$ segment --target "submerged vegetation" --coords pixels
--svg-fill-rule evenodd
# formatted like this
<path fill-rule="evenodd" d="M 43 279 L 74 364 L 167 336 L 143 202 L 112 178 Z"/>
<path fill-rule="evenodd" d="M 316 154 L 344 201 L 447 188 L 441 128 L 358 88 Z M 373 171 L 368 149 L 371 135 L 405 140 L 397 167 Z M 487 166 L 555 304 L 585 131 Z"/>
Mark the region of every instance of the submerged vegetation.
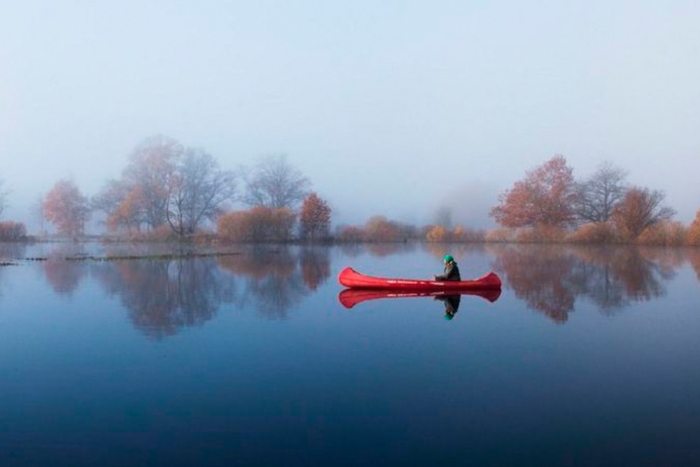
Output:
<path fill-rule="evenodd" d="M 311 181 L 281 155 L 264 156 L 254 167 L 235 171 L 222 169 L 215 158 L 202 149 L 186 147 L 170 137 L 157 136 L 146 139 L 133 150 L 119 178 L 109 180 L 95 196 L 87 197 L 71 180 L 59 180 L 39 203 L 42 231 L 37 238 L 85 240 L 86 225 L 93 216 L 104 229 L 99 240 L 144 242 L 181 241 L 200 243 L 379 243 L 383 242 L 532 243 L 625 244 L 676 246 L 700 246 L 700 210 L 689 227 L 674 220 L 675 210 L 666 205 L 664 191 L 627 184 L 625 170 L 605 162 L 587 179 L 577 180 L 563 155 L 557 155 L 526 173 L 525 177 L 500 195 L 490 214 L 500 226 L 490 231 L 452 223 L 452 211 L 445 207 L 439 208 L 434 223 L 418 226 L 392 220 L 383 215 L 373 215 L 362 225 L 339 225 L 332 230 L 333 213 L 329 203 L 311 188 Z M 23 223 L 0 220 L 0 242 L 21 242 L 35 238 L 28 235 Z M 6 205 L 8 194 L 0 183 L 0 215 Z M 54 232 L 50 236 L 43 227 L 45 220 L 53 226 Z M 464 200 L 464 210 L 468 211 L 468 200 Z"/>

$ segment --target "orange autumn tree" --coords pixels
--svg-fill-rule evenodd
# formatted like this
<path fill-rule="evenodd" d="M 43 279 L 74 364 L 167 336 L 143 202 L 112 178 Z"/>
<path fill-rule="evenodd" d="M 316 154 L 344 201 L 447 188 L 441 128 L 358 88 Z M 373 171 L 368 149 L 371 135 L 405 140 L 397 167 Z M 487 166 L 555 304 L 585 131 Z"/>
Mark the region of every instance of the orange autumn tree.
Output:
<path fill-rule="evenodd" d="M 55 184 L 46 196 L 42 204 L 44 218 L 55 226 L 59 234 L 70 236 L 81 236 L 84 232 L 85 224 L 89 218 L 90 214 L 87 197 L 82 194 L 74 182 L 66 180 L 61 180 Z"/>
<path fill-rule="evenodd" d="M 644 230 L 661 222 L 671 219 L 675 214 L 675 210 L 662 204 L 665 198 L 665 194 L 662 191 L 645 188 L 635 187 L 627 191 L 624 197 L 617 205 L 612 214 L 612 221 L 625 240 L 636 240 Z"/>
<path fill-rule="evenodd" d="M 107 225 L 110 231 L 115 232 L 122 226 L 129 230 L 139 230 L 140 226 L 138 219 L 138 215 L 141 204 L 140 190 L 137 187 L 128 191 L 125 195 L 108 214 L 107 221 Z"/>
<path fill-rule="evenodd" d="M 301 237 L 310 240 L 316 240 L 328 237 L 330 229 L 331 210 L 327 203 L 315 193 L 311 192 L 304 200 L 300 212 L 300 219 Z"/>
<path fill-rule="evenodd" d="M 225 242 L 251 242 L 255 243 L 266 242 L 286 242 L 292 239 L 292 230 L 296 220 L 296 215 L 290 208 L 273 208 L 258 206 L 248 210 L 231 212 L 221 215 L 217 221 L 217 235 Z"/>
<path fill-rule="evenodd" d="M 128 164 L 119 179 L 110 180 L 92 200 L 92 207 L 105 213 L 109 230 L 114 231 L 121 229 L 141 231 L 142 229 L 154 230 L 167 225 L 167 213 L 169 202 L 169 197 L 173 190 L 178 162 L 182 159 L 185 149 L 177 140 L 161 135 L 146 139 L 136 146 L 130 155 Z"/>
<path fill-rule="evenodd" d="M 145 139 L 133 151 L 130 156 L 129 163 L 123 172 L 123 182 L 126 186 L 126 193 L 133 192 L 131 214 L 135 217 L 134 221 L 140 224 L 144 224 L 150 229 L 155 229 L 166 224 L 168 197 L 171 190 L 177 164 L 182 157 L 185 149 L 182 144 L 172 138 L 162 135 Z"/>
<path fill-rule="evenodd" d="M 696 214 L 694 219 L 690 225 L 688 231 L 687 241 L 689 245 L 694 246 L 700 246 L 700 210 L 698 210 Z"/>
<path fill-rule="evenodd" d="M 448 237 L 449 233 L 447 229 L 441 225 L 437 225 L 429 229 L 426 235 L 426 240 L 430 242 L 440 242 L 445 241 Z"/>
<path fill-rule="evenodd" d="M 365 235 L 365 239 L 371 242 L 391 242 L 403 240 L 404 237 L 401 226 L 398 222 L 390 220 L 383 216 L 379 215 L 372 216 L 366 223 L 364 229 Z"/>
<path fill-rule="evenodd" d="M 532 227 L 548 227 L 563 228 L 575 222 L 574 206 L 578 196 L 576 191 L 572 168 L 568 166 L 565 158 L 561 155 L 556 155 L 541 166 L 529 171 L 524 179 L 515 183 L 513 187 L 499 196 L 499 204 L 491 210 L 490 214 L 502 226 L 511 228 Z"/>

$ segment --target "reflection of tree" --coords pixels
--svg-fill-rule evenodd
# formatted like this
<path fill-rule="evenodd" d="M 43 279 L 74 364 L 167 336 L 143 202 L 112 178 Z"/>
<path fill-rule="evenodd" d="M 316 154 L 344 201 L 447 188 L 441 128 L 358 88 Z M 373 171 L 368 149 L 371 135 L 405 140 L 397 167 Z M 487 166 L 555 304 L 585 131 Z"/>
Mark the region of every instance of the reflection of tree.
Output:
<path fill-rule="evenodd" d="M 235 275 L 240 275 L 245 276 L 256 281 L 262 280 L 272 274 L 278 275 L 284 277 L 289 277 L 294 273 L 295 267 L 295 260 L 288 248 L 283 248 L 279 250 L 267 250 L 263 248 L 255 248 L 246 254 L 231 256 L 219 257 L 219 263 L 221 267 Z"/>
<path fill-rule="evenodd" d="M 49 259 L 42 264 L 46 279 L 56 293 L 61 294 L 71 294 L 78 286 L 80 282 L 88 272 L 87 264 L 83 261 L 85 254 L 84 249 L 80 246 L 70 245 L 62 245 L 52 251 L 49 255 Z"/>
<path fill-rule="evenodd" d="M 451 254 L 458 263 L 471 254 L 481 253 L 487 250 L 483 243 L 435 243 L 429 242 L 423 244 L 424 250 L 441 262 L 445 254 Z"/>
<path fill-rule="evenodd" d="M 392 255 L 401 252 L 407 252 L 415 250 L 416 247 L 414 243 L 387 242 L 389 243 L 368 243 L 367 246 L 368 251 L 374 256 L 384 257 Z"/>
<path fill-rule="evenodd" d="M 287 311 L 301 300 L 307 291 L 298 274 L 290 276 L 282 276 L 274 273 L 261 280 L 255 281 L 249 284 L 249 291 L 253 296 L 257 298 L 258 310 L 261 314 L 269 318 L 278 319 L 283 319 L 287 317 Z"/>
<path fill-rule="evenodd" d="M 224 269 L 236 275 L 244 276 L 248 278 L 246 289 L 247 296 L 255 300 L 259 313 L 269 318 L 286 318 L 288 310 L 300 301 L 308 292 L 297 266 L 297 260 L 288 247 L 269 252 L 261 248 L 244 255 L 230 256 L 219 258 L 219 265 Z M 310 260 L 307 256 L 307 268 Z"/>
<path fill-rule="evenodd" d="M 687 251 L 687 257 L 690 263 L 696 274 L 698 281 L 700 281 L 700 250 L 694 248 Z"/>
<path fill-rule="evenodd" d="M 523 246 L 515 248 L 508 247 L 498 250 L 494 269 L 505 274 L 509 286 L 513 288 L 517 297 L 525 300 L 530 308 L 541 311 L 558 323 L 564 323 L 568 318 L 568 314 L 574 310 L 574 299 L 572 279 L 571 275 L 575 261 L 574 257 L 570 254 L 564 254 L 560 251 L 536 246 Z"/>
<path fill-rule="evenodd" d="M 683 265 L 686 259 L 685 250 L 678 248 L 652 247 L 641 247 L 639 250 L 640 254 L 644 257 L 658 265 L 661 271 L 665 275 L 672 275 L 676 269 Z"/>
<path fill-rule="evenodd" d="M 98 280 L 103 283 L 109 292 L 119 296 L 130 314 L 130 318 L 136 327 L 150 337 L 159 338 L 175 334 L 180 328 L 200 325 L 213 318 L 220 304 L 227 296 L 225 285 L 216 274 L 215 263 L 209 259 L 180 259 L 176 260 L 146 260 L 105 262 L 95 266 L 94 272 Z"/>
<path fill-rule="evenodd" d="M 303 249 L 300 255 L 300 264 L 303 281 L 311 291 L 315 291 L 319 285 L 326 281 L 330 275 L 330 269 L 329 250 L 326 248 L 320 249 L 309 247 Z"/>
<path fill-rule="evenodd" d="M 46 276 L 46 279 L 56 293 L 61 294 L 71 294 L 78 286 L 83 277 L 89 272 L 84 261 L 70 261 L 58 259 L 52 259 L 43 262 L 43 269 Z"/>
<path fill-rule="evenodd" d="M 674 262 L 671 257 L 664 255 L 648 256 L 648 251 L 643 252 L 635 247 L 595 247 L 575 251 L 583 263 L 576 266 L 579 271 L 586 271 L 581 276 L 583 286 L 580 292 L 589 296 L 600 308 L 604 313 L 611 313 L 615 310 L 623 308 L 633 301 L 647 301 L 665 294 L 665 289 L 661 280 L 669 280 L 674 274 Z"/>
<path fill-rule="evenodd" d="M 346 256 L 353 258 L 360 256 L 362 254 L 367 252 L 373 256 L 384 257 L 399 253 L 403 253 L 415 251 L 417 247 L 417 244 L 413 242 L 398 242 L 357 243 L 353 242 L 340 244 L 341 251 Z"/>
<path fill-rule="evenodd" d="M 611 252 L 606 248 L 595 248 L 591 249 L 576 250 L 576 255 L 578 259 L 574 273 L 574 282 L 577 286 L 577 294 L 582 295 L 588 295 L 604 314 L 613 314 L 615 310 L 628 306 L 629 301 L 609 260 Z"/>
<path fill-rule="evenodd" d="M 687 258 L 690 264 L 694 270 L 696 274 L 698 281 L 700 281 L 700 250 L 694 248 L 687 251 Z"/>
<path fill-rule="evenodd" d="M 349 242 L 351 243 L 340 243 L 340 249 L 344 255 L 350 258 L 355 258 L 359 256 L 364 250 L 364 246 L 359 243 L 355 243 Z"/>
<path fill-rule="evenodd" d="M 672 273 L 667 270 L 662 268 L 656 263 L 643 257 L 637 249 L 633 248 L 625 248 L 616 252 L 616 254 L 611 255 L 610 262 L 613 272 L 623 286 L 624 292 L 629 298 L 635 301 L 647 301 L 665 294 L 665 289 L 660 279 L 669 279 Z"/>
<path fill-rule="evenodd" d="M 575 296 L 587 296 L 598 306 L 601 312 L 608 314 L 628 306 L 630 302 L 647 301 L 665 294 L 664 281 L 670 279 L 678 262 L 674 255 L 652 250 L 643 252 L 634 247 L 598 247 L 567 249 L 559 246 L 525 246 L 498 248 L 493 251 L 497 258 L 493 268 L 505 274 L 507 284 L 512 287 L 518 297 L 526 300 L 529 307 L 543 312 L 557 322 L 562 323 L 568 319 L 568 314 L 574 310 Z"/>

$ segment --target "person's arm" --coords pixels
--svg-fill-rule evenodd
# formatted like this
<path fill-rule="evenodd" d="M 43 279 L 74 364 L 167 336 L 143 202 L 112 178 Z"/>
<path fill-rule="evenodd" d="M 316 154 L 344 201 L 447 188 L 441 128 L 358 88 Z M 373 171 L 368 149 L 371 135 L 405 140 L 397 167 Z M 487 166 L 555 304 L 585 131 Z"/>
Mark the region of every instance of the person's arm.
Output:
<path fill-rule="evenodd" d="M 449 277 L 452 272 L 452 263 L 448 263 L 445 267 L 444 273 L 441 275 L 437 275 L 435 276 L 435 280 L 443 281 L 448 280 Z"/>

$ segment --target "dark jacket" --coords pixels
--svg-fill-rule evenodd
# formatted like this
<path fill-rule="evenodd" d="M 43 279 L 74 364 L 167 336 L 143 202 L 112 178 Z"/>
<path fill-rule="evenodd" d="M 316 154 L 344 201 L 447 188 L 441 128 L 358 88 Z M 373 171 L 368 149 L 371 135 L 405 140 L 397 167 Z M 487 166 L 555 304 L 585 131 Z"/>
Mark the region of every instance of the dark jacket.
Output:
<path fill-rule="evenodd" d="M 460 281 L 461 279 L 459 269 L 456 262 L 452 261 L 445 264 L 444 271 L 442 275 L 435 276 L 435 280 L 446 281 Z"/>

